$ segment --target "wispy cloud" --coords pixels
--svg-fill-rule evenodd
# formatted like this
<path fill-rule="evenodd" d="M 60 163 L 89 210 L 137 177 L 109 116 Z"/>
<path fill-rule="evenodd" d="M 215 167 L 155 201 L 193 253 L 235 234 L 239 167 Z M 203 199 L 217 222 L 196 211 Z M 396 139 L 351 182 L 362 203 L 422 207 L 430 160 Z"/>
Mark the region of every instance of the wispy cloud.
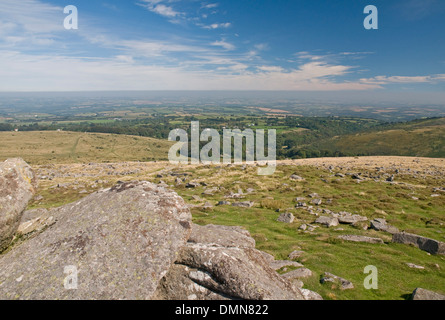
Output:
<path fill-rule="evenodd" d="M 184 14 L 178 11 L 174 10 L 172 6 L 168 5 L 167 6 L 168 0 L 167 2 L 163 0 L 140 0 L 142 1 L 141 5 L 146 8 L 150 11 L 159 15 L 169 18 L 175 18 Z"/>
<path fill-rule="evenodd" d="M 231 44 L 224 40 L 219 40 L 221 41 L 216 41 L 211 43 L 211 45 L 215 46 L 219 46 L 223 48 L 228 51 L 233 50 L 236 48 L 235 45 Z"/>
<path fill-rule="evenodd" d="M 201 28 L 213 30 L 215 29 L 228 28 L 231 26 L 231 23 L 216 23 L 208 25 L 198 24 L 199 25 L 203 27 Z"/>

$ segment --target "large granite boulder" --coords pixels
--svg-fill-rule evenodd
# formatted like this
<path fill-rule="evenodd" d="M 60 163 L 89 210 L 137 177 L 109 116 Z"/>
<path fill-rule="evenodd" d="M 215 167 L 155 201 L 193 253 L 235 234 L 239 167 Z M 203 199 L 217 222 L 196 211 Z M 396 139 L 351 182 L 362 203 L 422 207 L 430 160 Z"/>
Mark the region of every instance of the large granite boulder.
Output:
<path fill-rule="evenodd" d="M 279 300 L 306 299 L 301 292 L 293 288 L 291 284 L 280 276 L 277 272 L 270 267 L 270 263 L 261 252 L 254 248 L 254 242 L 245 240 L 244 233 L 241 237 L 239 228 L 220 227 L 222 232 L 214 230 L 220 228 L 215 226 L 199 227 L 194 225 L 190 239 L 195 239 L 194 242 L 189 242 L 181 251 L 175 265 L 162 281 L 157 293 L 156 299 L 180 300 L 235 299 L 262 300 L 269 299 Z M 215 240 L 215 234 L 219 234 Z M 221 237 L 224 233 L 226 237 Z"/>
<path fill-rule="evenodd" d="M 413 234 L 401 232 L 402 233 L 397 233 L 393 234 L 392 242 L 413 245 L 420 249 L 432 254 L 445 255 L 445 243 L 432 239 Z"/>
<path fill-rule="evenodd" d="M 33 197 L 37 184 L 35 176 L 30 166 L 20 158 L 8 159 L 0 164 L 0 252 L 8 247 L 20 223 L 23 212 L 26 208 L 29 200 Z"/>
<path fill-rule="evenodd" d="M 191 233 L 191 214 L 183 200 L 174 192 L 147 182 L 131 182 L 120 184 L 108 190 L 95 193 L 75 203 L 51 210 L 51 215 L 57 220 L 43 232 L 28 240 L 0 257 L 0 299 L 152 299 L 160 281 L 178 258 L 179 251 L 185 244 Z"/>

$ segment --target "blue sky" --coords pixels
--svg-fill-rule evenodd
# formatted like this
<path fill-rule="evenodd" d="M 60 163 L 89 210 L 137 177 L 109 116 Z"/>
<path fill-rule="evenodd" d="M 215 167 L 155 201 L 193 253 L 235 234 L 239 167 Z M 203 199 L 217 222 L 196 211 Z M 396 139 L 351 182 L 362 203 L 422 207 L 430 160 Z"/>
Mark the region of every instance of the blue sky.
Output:
<path fill-rule="evenodd" d="M 288 90 L 317 91 L 370 90 L 396 92 L 445 92 L 445 0 L 287 0 L 236 0 L 214 1 L 182 0 L 112 0 L 108 1 L 64 0 L 0 0 L 0 91 L 71 91 L 94 90 Z M 364 7 L 371 4 L 377 6 L 379 13 L 379 30 L 367 30 L 363 27 Z M 79 30 L 65 30 L 63 7 L 74 4 L 78 9 Z"/>

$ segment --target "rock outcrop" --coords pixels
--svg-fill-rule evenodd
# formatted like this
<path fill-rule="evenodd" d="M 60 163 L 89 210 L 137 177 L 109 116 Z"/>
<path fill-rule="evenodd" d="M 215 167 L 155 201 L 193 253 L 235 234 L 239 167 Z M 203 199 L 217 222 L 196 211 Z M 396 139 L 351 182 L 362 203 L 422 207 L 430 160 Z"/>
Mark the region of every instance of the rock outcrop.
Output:
<path fill-rule="evenodd" d="M 0 252 L 7 248 L 16 232 L 21 220 L 23 212 L 26 208 L 28 202 L 32 197 L 37 186 L 36 179 L 30 166 L 20 158 L 15 159 L 9 159 L 0 164 Z"/>
<path fill-rule="evenodd" d="M 147 182 L 122 183 L 106 191 L 93 194 L 75 203 L 51 210 L 51 215 L 58 221 L 43 232 L 27 241 L 0 257 L 0 299 L 152 299 L 161 279 L 165 276 L 177 258 L 179 250 L 186 244 L 191 232 L 191 215 L 182 198 L 174 192 Z M 75 287 L 73 283 L 66 284 L 75 278 L 79 281 Z"/>
<path fill-rule="evenodd" d="M 180 300 L 227 299 L 242 299 L 255 300 L 272 299 L 276 300 L 305 299 L 302 293 L 296 289 L 292 288 L 291 284 L 280 276 L 270 267 L 270 263 L 261 252 L 254 248 L 254 242 L 245 238 L 248 234 L 236 227 L 230 229 L 230 227 L 210 226 L 202 227 L 193 225 L 192 229 L 191 242 L 182 248 L 174 265 L 159 286 L 156 297 L 157 299 Z"/>
<path fill-rule="evenodd" d="M 277 273 L 275 268 L 284 262 L 275 260 L 273 256 L 255 249 L 255 241 L 248 232 L 240 227 L 217 226 L 213 225 L 199 226 L 192 223 L 190 210 L 182 198 L 174 192 L 162 186 L 142 181 L 119 183 L 114 187 L 96 192 L 74 203 L 52 209 L 39 209 L 23 212 L 34 191 L 35 181 L 31 168 L 22 161 L 8 161 L 2 167 L 1 181 L 5 195 L 2 199 L 2 207 L 15 213 L 14 226 L 9 233 L 10 238 L 16 233 L 23 236 L 23 242 L 0 256 L 0 299 L 89 300 L 144 299 L 240 299 L 259 300 L 320 299 L 319 295 L 308 290 L 304 292 Z M 285 265 L 302 265 L 293 261 L 285 261 Z M 12 196 L 5 191 L 13 191 Z"/>

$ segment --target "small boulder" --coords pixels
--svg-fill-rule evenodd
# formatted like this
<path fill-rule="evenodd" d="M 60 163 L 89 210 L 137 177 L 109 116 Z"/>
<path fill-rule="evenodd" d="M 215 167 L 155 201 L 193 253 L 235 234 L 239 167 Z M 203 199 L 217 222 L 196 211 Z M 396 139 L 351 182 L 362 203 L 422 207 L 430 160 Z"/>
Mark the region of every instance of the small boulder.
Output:
<path fill-rule="evenodd" d="M 413 234 L 401 232 L 402 233 L 397 233 L 393 234 L 392 242 L 413 245 L 424 251 L 428 252 L 432 254 L 445 255 L 445 243 L 432 239 Z"/>
<path fill-rule="evenodd" d="M 383 244 L 384 242 L 383 240 L 379 238 L 375 238 L 366 236 L 354 235 L 341 235 L 336 238 L 338 238 L 346 241 L 359 242 L 375 244 Z"/>
<path fill-rule="evenodd" d="M 354 285 L 349 281 L 343 278 L 337 276 L 331 273 L 327 272 L 325 272 L 323 277 L 321 278 L 320 283 L 324 284 L 325 283 L 332 283 L 338 285 L 339 285 L 341 290 L 353 289 L 354 287 Z"/>
<path fill-rule="evenodd" d="M 440 294 L 432 291 L 421 288 L 416 288 L 413 292 L 411 298 L 411 300 L 445 300 L 445 295 Z"/>
<path fill-rule="evenodd" d="M 337 218 L 333 217 L 321 216 L 315 221 L 315 223 L 323 225 L 329 228 L 329 227 L 333 227 L 338 226 L 339 222 Z"/>
<path fill-rule="evenodd" d="M 281 214 L 277 220 L 277 221 L 285 223 L 291 223 L 293 222 L 295 218 L 293 214 L 288 212 L 286 213 Z"/>

